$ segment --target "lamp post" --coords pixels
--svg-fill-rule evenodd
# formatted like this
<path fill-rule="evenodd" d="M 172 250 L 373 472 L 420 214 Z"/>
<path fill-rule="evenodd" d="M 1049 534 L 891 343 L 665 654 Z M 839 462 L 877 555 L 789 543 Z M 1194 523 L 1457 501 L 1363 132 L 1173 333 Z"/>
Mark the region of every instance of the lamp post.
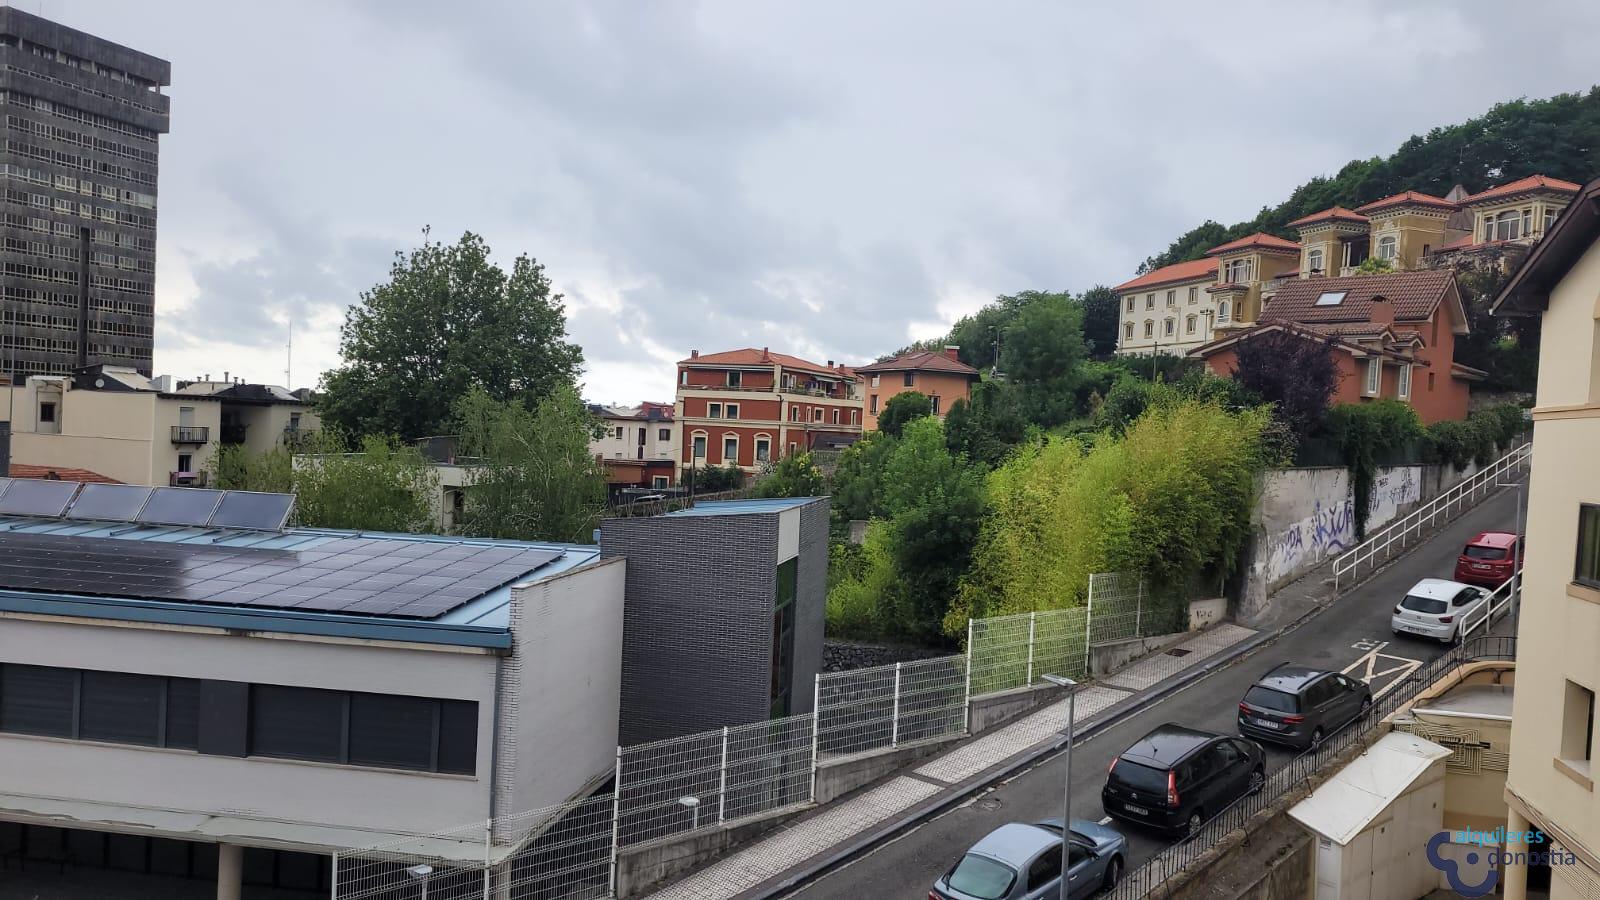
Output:
<path fill-rule="evenodd" d="M 1070 841 L 1071 833 L 1071 768 L 1073 744 L 1075 733 L 1075 699 L 1077 682 L 1067 677 L 1051 674 L 1042 674 L 1041 678 L 1050 683 L 1068 690 L 1069 716 L 1066 745 L 1063 799 L 1063 835 L 1061 863 L 1060 890 L 1060 900 L 1069 900 Z"/>
<path fill-rule="evenodd" d="M 428 883 L 430 878 L 434 871 L 433 867 L 429 865 L 418 865 L 407 868 L 405 871 L 410 877 L 421 882 L 421 900 L 427 900 L 428 894 Z"/>
<path fill-rule="evenodd" d="M 1520 592 L 1520 578 L 1518 573 L 1525 556 L 1523 528 L 1523 501 L 1524 481 L 1515 481 L 1508 484 L 1496 481 L 1496 487 L 1512 487 L 1516 489 L 1516 514 L 1515 521 L 1516 547 L 1513 559 L 1513 570 L 1510 594 L 1510 613 L 1512 632 L 1516 633 L 1518 623 Z"/>
<path fill-rule="evenodd" d="M 678 804 L 690 810 L 692 818 L 691 823 L 691 830 L 697 830 L 698 826 L 698 808 L 700 804 L 699 798 L 694 796 L 684 796 L 677 799 Z"/>

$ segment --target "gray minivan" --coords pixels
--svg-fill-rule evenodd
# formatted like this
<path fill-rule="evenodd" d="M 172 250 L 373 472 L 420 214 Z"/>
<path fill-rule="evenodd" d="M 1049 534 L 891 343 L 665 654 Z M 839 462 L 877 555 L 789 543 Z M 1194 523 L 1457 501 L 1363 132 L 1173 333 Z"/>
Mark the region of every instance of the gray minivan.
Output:
<path fill-rule="evenodd" d="M 1238 725 L 1241 735 L 1302 748 L 1317 747 L 1327 737 L 1368 711 L 1373 703 L 1369 686 L 1342 674 L 1285 663 L 1267 673 L 1250 688 L 1239 705 Z"/>

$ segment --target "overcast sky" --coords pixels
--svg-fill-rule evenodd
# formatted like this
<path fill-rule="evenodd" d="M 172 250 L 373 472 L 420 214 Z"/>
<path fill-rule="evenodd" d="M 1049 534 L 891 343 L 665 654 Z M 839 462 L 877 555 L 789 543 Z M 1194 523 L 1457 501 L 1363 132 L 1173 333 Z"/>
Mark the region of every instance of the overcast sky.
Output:
<path fill-rule="evenodd" d="M 21 0 L 15 5 L 172 61 L 172 129 L 161 145 L 155 371 L 282 383 L 293 319 L 293 386 L 310 385 L 335 362 L 343 309 L 386 274 L 394 251 L 471 229 L 484 235 L 504 265 L 522 251 L 538 258 L 567 298 L 569 330 L 586 354 L 585 397 L 606 403 L 672 398 L 673 362 L 692 351 L 768 346 L 815 359 L 861 362 L 944 329 L 998 293 L 1115 284 L 1183 231 L 1209 217 L 1231 224 L 1352 158 L 1389 153 L 1409 135 L 1476 115 L 1498 100 L 1586 89 L 1595 78 L 1592 36 L 1600 31 L 1600 3 L 1442 2 L 1302 4 L 976 2 L 506 2 L 153 0 Z"/>

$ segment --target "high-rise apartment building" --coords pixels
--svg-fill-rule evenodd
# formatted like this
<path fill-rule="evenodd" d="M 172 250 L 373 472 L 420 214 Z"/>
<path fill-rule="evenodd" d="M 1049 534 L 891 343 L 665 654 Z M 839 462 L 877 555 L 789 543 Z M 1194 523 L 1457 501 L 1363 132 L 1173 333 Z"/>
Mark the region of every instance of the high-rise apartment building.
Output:
<path fill-rule="evenodd" d="M 0 367 L 12 376 L 69 373 L 74 367 L 100 363 L 130 367 L 149 377 L 152 365 L 158 140 L 169 128 L 169 98 L 160 92 L 170 81 L 170 63 L 11 7 L 0 8 L 0 109 L 4 115 L 0 170 L 5 185 L 0 229 Z"/>

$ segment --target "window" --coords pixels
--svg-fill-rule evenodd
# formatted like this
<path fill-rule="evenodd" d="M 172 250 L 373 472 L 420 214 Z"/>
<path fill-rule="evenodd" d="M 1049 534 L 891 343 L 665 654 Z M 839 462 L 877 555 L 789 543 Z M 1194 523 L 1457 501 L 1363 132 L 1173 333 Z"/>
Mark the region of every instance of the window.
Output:
<path fill-rule="evenodd" d="M 1380 392 L 1381 386 L 1382 360 L 1378 358 L 1373 358 L 1368 361 L 1365 385 L 1365 393 L 1376 396 Z"/>
<path fill-rule="evenodd" d="M 188 453 L 183 453 L 178 455 L 178 471 L 186 473 L 190 473 L 194 471 L 192 460 L 192 454 Z"/>
<path fill-rule="evenodd" d="M 1397 237 L 1392 235 L 1387 235 L 1380 238 L 1378 242 L 1376 255 L 1380 259 L 1393 261 L 1397 256 Z"/>
<path fill-rule="evenodd" d="M 1171 307 L 1176 305 L 1176 290 L 1170 290 L 1166 292 L 1166 306 Z"/>
<path fill-rule="evenodd" d="M 1197 323 L 1197 315 L 1191 314 L 1186 317 L 1186 334 L 1191 335 L 1195 334 Z"/>
<path fill-rule="evenodd" d="M 738 371 L 728 371 L 726 374 L 726 385 L 729 387 L 738 387 L 742 386 L 742 372 Z"/>
<path fill-rule="evenodd" d="M 1409 365 L 1400 365 L 1398 372 L 1398 384 L 1397 395 L 1399 399 L 1409 399 L 1411 391 L 1411 373 L 1412 367 Z"/>
<path fill-rule="evenodd" d="M 55 423 L 57 420 L 57 404 L 53 402 L 41 402 L 39 405 L 39 421 L 42 423 Z"/>
<path fill-rule="evenodd" d="M 819 407 L 813 407 L 813 422 L 823 422 L 823 408 Z"/>
<path fill-rule="evenodd" d="M 1172 337 L 1175 333 L 1175 320 L 1169 317 L 1164 320 L 1163 325 L 1163 335 L 1166 337 Z"/>
<path fill-rule="evenodd" d="M 1547 232 L 1552 228 L 1560 211 L 1550 207 L 1545 207 L 1543 217 L 1543 231 Z"/>
<path fill-rule="evenodd" d="M 1429 372 L 1427 376 L 1427 381 L 1428 389 L 1430 392 L 1434 390 L 1435 382 L 1434 383 L 1435 376 L 1433 372 Z"/>
<path fill-rule="evenodd" d="M 658 441 L 671 441 L 671 428 L 659 428 L 657 437 Z"/>
<path fill-rule="evenodd" d="M 0 671 L 0 731 L 73 738 L 75 729 L 74 711 L 78 672 L 72 669 L 6 664 Z"/>
<path fill-rule="evenodd" d="M 739 418 L 739 404 L 734 403 L 726 404 L 724 418 L 731 419 L 735 419 Z"/>
<path fill-rule="evenodd" d="M 622 426 L 616 426 L 613 430 L 613 437 L 616 439 L 622 439 L 624 435 Z"/>
<path fill-rule="evenodd" d="M 1579 508 L 1578 539 L 1577 560 L 1574 581 L 1591 587 L 1600 588 L 1600 505 L 1588 504 L 1581 504 Z"/>
<path fill-rule="evenodd" d="M 652 488 L 667 488 L 670 484 L 670 480 L 669 476 L 657 475 L 652 477 Z"/>
<path fill-rule="evenodd" d="M 688 384 L 688 380 L 689 374 L 687 369 L 680 371 L 680 385 L 687 386 Z"/>
<path fill-rule="evenodd" d="M 794 632 L 797 586 L 798 557 L 779 564 L 775 576 L 775 585 L 771 674 L 771 697 L 770 714 L 774 719 L 789 715 L 791 689 L 794 672 Z"/>
<path fill-rule="evenodd" d="M 1154 324 L 1153 320 L 1146 320 L 1144 324 L 1144 329 L 1143 334 L 1144 338 L 1148 339 L 1154 337 Z"/>
<path fill-rule="evenodd" d="M 1595 699 L 1595 692 L 1573 681 L 1566 681 L 1560 747 L 1560 758 L 1569 763 L 1578 763 L 1585 775 L 1592 757 Z"/>
<path fill-rule="evenodd" d="M 317 761 L 364 766 L 469 774 L 476 772 L 477 740 L 477 702 L 257 684 L 249 692 L 249 755 Z"/>
<path fill-rule="evenodd" d="M 875 415 L 879 412 L 878 394 L 872 394 L 869 399 L 871 414 Z"/>
<path fill-rule="evenodd" d="M 737 437 L 725 436 L 722 449 L 722 457 L 725 462 L 732 462 L 737 460 L 738 454 L 738 441 Z"/>
<path fill-rule="evenodd" d="M 1135 296 L 1130 295 L 1125 298 L 1125 311 L 1132 314 L 1135 310 Z"/>
<path fill-rule="evenodd" d="M 1533 232 L 1533 211 L 1531 207 L 1521 210 L 1521 235 L 1531 235 Z"/>
<path fill-rule="evenodd" d="M 339 762 L 344 761 L 342 732 L 346 710 L 347 696 L 339 692 L 275 685 L 254 685 L 250 694 L 250 755 Z"/>
<path fill-rule="evenodd" d="M 1320 248 L 1311 250 L 1307 252 L 1307 274 L 1318 274 L 1325 271 L 1324 258 L 1324 250 Z"/>
<path fill-rule="evenodd" d="M 1493 228 L 1492 235 L 1489 239 L 1502 241 L 1518 239 L 1521 235 L 1523 220 L 1521 215 L 1515 211 L 1507 211 L 1491 217 Z"/>
<path fill-rule="evenodd" d="M 915 385 L 915 373 L 910 371 L 904 372 L 904 386 L 911 387 Z"/>
<path fill-rule="evenodd" d="M 1147 295 L 1146 299 L 1145 308 L 1147 310 L 1153 310 L 1155 303 L 1155 295 L 1152 293 Z"/>
<path fill-rule="evenodd" d="M 871 378 L 871 386 L 874 388 L 878 388 L 880 385 L 880 380 L 881 376 L 877 374 L 873 374 Z"/>
<path fill-rule="evenodd" d="M 1129 340 L 1133 339 L 1134 333 L 1134 324 L 1131 322 L 1124 324 L 1124 339 Z"/>
<path fill-rule="evenodd" d="M 1041 890 L 1060 877 L 1061 873 L 1061 857 L 1060 848 L 1052 846 L 1028 867 L 1026 890 L 1030 893 Z"/>
<path fill-rule="evenodd" d="M 931 413 L 936 416 L 941 415 L 940 402 L 940 398 L 936 395 L 930 398 Z"/>
<path fill-rule="evenodd" d="M 764 437 L 759 437 L 754 441 L 755 453 L 754 457 L 757 462 L 766 462 L 770 460 L 770 438 Z"/>
<path fill-rule="evenodd" d="M 1340 305 L 1347 295 L 1348 291 L 1330 291 L 1321 293 L 1315 301 L 1314 305 L 1319 306 L 1335 306 Z"/>
<path fill-rule="evenodd" d="M 831 423 L 836 425 L 841 423 L 841 410 L 838 408 L 833 408 L 831 412 Z"/>
<path fill-rule="evenodd" d="M 1227 300 L 1223 300 L 1218 304 L 1217 315 L 1217 321 L 1224 323 L 1230 321 L 1231 303 Z"/>
<path fill-rule="evenodd" d="M 852 409 L 850 412 L 850 425 L 860 425 L 859 415 L 860 417 L 860 411 L 856 409 Z"/>
<path fill-rule="evenodd" d="M 707 403 L 707 418 L 722 418 L 722 403 Z"/>
<path fill-rule="evenodd" d="M 798 406 L 791 406 L 789 410 L 790 412 L 790 421 L 798 422 L 801 418 L 801 408 Z"/>
<path fill-rule="evenodd" d="M 699 434 L 694 436 L 692 441 L 693 457 L 697 459 L 705 459 L 707 452 L 707 436 L 703 434 Z"/>
<path fill-rule="evenodd" d="M 1194 304 L 1198 302 L 1198 293 L 1199 291 L 1198 286 L 1192 286 L 1188 288 L 1188 304 Z"/>
<path fill-rule="evenodd" d="M 1224 268 L 1224 283 L 1245 283 L 1251 281 L 1253 277 L 1253 258 L 1248 257 L 1229 261 Z"/>

